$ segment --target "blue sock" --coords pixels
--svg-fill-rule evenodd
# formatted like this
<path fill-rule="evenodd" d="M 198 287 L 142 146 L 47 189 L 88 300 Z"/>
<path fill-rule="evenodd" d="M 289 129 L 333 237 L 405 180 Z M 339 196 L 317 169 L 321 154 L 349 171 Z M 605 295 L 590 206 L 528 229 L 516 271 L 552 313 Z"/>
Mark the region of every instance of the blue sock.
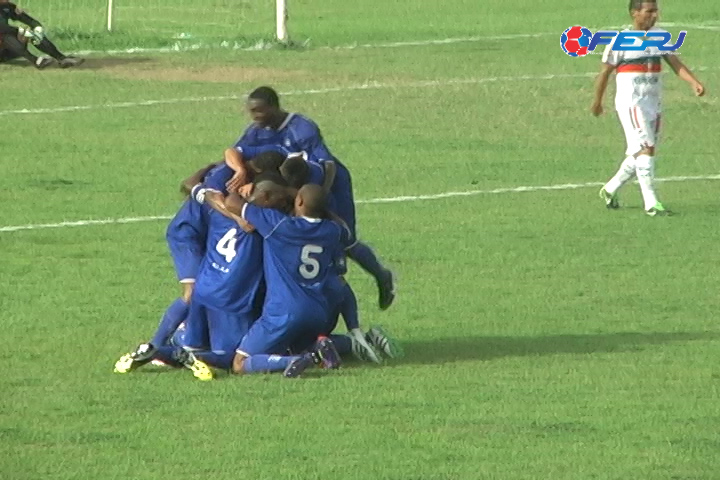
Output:
<path fill-rule="evenodd" d="M 345 335 L 332 334 L 329 337 L 335 346 L 338 352 L 341 356 L 345 356 L 352 353 L 352 341 L 349 336 Z"/>
<path fill-rule="evenodd" d="M 361 267 L 378 280 L 386 269 L 381 265 L 379 260 L 372 249 L 368 245 L 358 242 L 348 250 L 348 256 L 358 263 Z"/>
<path fill-rule="evenodd" d="M 172 366 L 178 367 L 182 367 L 182 364 L 177 361 L 176 358 L 175 353 L 180 350 L 180 347 L 176 347 L 167 345 L 163 345 L 158 347 L 156 352 L 153 358 L 160 360 L 165 363 Z"/>
<path fill-rule="evenodd" d="M 346 326 L 349 331 L 355 328 L 359 328 L 358 306 L 356 297 L 350 285 L 348 283 L 343 290 L 343 300 L 340 306 L 340 312 L 344 320 Z"/>
<path fill-rule="evenodd" d="M 166 344 L 168 340 L 178 327 L 185 319 L 188 313 L 189 306 L 180 298 L 178 298 L 167 308 L 155 333 L 150 343 L 156 346 L 160 346 Z"/>
<path fill-rule="evenodd" d="M 243 364 L 243 371 L 246 373 L 260 373 L 267 372 L 282 371 L 293 361 L 301 357 L 298 356 L 286 356 L 274 355 L 258 354 L 246 358 Z"/>
<path fill-rule="evenodd" d="M 231 369 L 232 365 L 235 354 L 235 352 L 219 353 L 214 352 L 210 351 L 204 351 L 202 352 L 193 352 L 194 355 L 199 359 L 213 367 L 224 369 Z"/>

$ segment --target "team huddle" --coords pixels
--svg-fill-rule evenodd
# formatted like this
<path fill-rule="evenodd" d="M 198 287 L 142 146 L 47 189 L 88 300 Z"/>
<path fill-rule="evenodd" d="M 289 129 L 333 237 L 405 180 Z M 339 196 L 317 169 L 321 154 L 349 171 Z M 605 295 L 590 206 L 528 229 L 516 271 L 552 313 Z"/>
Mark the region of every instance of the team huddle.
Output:
<path fill-rule="evenodd" d="M 237 374 L 282 371 L 285 377 L 298 377 L 310 367 L 337 369 L 345 356 L 352 355 L 362 360 L 380 363 L 383 355 L 394 359 L 402 354 L 399 346 L 378 326 L 363 332 L 359 324 L 357 298 L 344 278 L 348 256 L 374 277 L 378 287 L 380 309 L 387 309 L 395 299 L 393 274 L 380 263 L 373 250 L 355 237 L 355 210 L 350 172 L 327 148 L 316 124 L 304 116 L 282 110 L 277 93 L 270 87 L 259 87 L 248 96 L 247 107 L 253 121 L 233 147 L 225 150 L 224 161 L 201 169 L 183 182 L 183 190 L 190 195 L 167 228 L 168 245 L 183 292 L 167 309 L 152 339 L 121 357 L 115 364 L 116 373 L 127 373 L 151 362 L 189 368 L 200 381 L 214 378 L 213 367 Z M 349 334 L 333 333 L 341 315 Z"/>

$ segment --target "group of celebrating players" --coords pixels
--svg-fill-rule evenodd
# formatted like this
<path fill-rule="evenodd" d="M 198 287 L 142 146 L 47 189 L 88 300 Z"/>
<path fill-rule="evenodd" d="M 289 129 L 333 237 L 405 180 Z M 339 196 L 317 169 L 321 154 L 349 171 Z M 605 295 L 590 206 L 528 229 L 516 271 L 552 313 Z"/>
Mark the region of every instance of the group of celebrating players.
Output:
<path fill-rule="evenodd" d="M 189 196 L 167 229 L 167 240 L 183 292 L 167 309 L 152 339 L 123 356 L 115 363 L 115 373 L 127 373 L 150 362 L 189 368 L 198 380 L 214 379 L 213 366 L 236 374 L 281 371 L 285 377 L 297 377 L 314 365 L 329 369 L 338 368 L 344 356 L 351 355 L 363 360 L 381 363 L 383 354 L 393 359 L 402 354 L 399 345 L 379 326 L 365 331 L 360 328 L 356 296 L 344 277 L 346 270 L 345 257 L 350 257 L 375 278 L 379 290 L 379 309 L 387 309 L 395 299 L 393 273 L 382 265 L 371 248 L 355 238 L 355 210 L 350 172 L 328 150 L 316 124 L 304 116 L 281 109 L 278 95 L 271 87 L 260 87 L 249 94 L 246 105 L 253 121 L 233 147 L 226 150 L 223 162 L 207 166 L 183 182 L 182 188 Z M 341 314 L 349 333 L 333 334 Z"/>

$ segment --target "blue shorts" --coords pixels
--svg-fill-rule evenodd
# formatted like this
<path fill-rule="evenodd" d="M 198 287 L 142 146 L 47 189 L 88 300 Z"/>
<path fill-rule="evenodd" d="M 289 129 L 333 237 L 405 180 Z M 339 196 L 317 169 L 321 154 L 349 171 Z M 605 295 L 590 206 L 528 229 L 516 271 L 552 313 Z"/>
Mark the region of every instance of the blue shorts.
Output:
<path fill-rule="evenodd" d="M 200 266 L 205 254 L 205 250 L 204 246 L 199 245 L 195 242 L 189 240 L 181 241 L 174 241 L 169 238 L 168 244 L 175 268 L 178 280 L 182 283 L 189 283 L 194 282 L 198 274 Z"/>
<path fill-rule="evenodd" d="M 337 170 L 335 179 L 331 189 L 332 199 L 331 204 L 334 208 L 337 215 L 345 221 L 354 237 L 356 232 L 356 216 L 351 175 L 347 168 L 337 161 Z"/>
<path fill-rule="evenodd" d="M 292 313 L 277 315 L 265 313 L 253 323 L 237 349 L 239 353 L 249 356 L 260 354 L 272 354 L 285 355 L 290 348 L 294 351 L 301 351 L 313 345 L 319 335 L 324 334 L 328 323 L 328 315 L 327 310 L 313 306 L 308 308 L 288 308 Z"/>
<path fill-rule="evenodd" d="M 193 299 L 190 305 L 190 311 L 185 324 L 185 332 L 182 345 L 193 350 L 208 350 L 218 353 L 235 352 L 256 316 L 252 313 L 231 313 L 211 308 Z"/>

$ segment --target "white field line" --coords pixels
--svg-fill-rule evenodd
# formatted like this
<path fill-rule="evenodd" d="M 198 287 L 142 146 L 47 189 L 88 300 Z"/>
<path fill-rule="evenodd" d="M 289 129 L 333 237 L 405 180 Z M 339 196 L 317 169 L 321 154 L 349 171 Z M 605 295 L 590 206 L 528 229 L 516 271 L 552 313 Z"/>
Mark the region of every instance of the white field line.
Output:
<path fill-rule="evenodd" d="M 459 43 L 468 43 L 488 41 L 515 40 L 521 40 L 555 35 L 559 37 L 562 32 L 547 32 L 543 33 L 515 34 L 480 36 L 454 37 L 439 39 L 360 44 L 356 43 L 336 46 L 322 46 L 317 48 L 324 50 L 346 50 L 376 48 L 397 48 L 442 45 L 449 45 Z M 98 54 L 107 54 L 111 55 L 145 53 L 175 53 L 214 48 L 219 48 L 238 51 L 256 51 L 274 48 L 276 43 L 262 40 L 252 45 L 247 45 L 223 40 L 213 44 L 204 43 L 184 44 L 177 42 L 169 47 L 154 48 L 134 47 L 125 49 L 107 50 L 87 50 L 72 52 L 72 54 L 84 56 Z M 665 22 L 659 22 L 658 27 L 677 27 L 701 30 L 720 31 L 717 19 L 697 24 Z M 610 27 L 591 28 L 591 30 L 619 30 L 628 26 L 612 26 Z M 306 46 L 311 43 L 308 39 L 302 46 Z"/>
<path fill-rule="evenodd" d="M 557 191 L 572 190 L 602 186 L 604 182 L 586 182 L 582 183 L 573 183 L 550 185 L 508 187 L 504 188 L 462 191 L 453 191 L 435 194 L 374 198 L 357 200 L 355 204 L 382 204 L 387 203 L 410 202 L 482 195 L 547 191 Z M 130 217 L 111 219 L 97 219 L 61 222 L 57 223 L 35 224 L 0 227 L 0 232 L 11 232 L 31 230 L 115 224 L 124 224 L 172 219 L 172 215 L 160 215 L 158 216 Z M 712 175 L 688 176 L 679 176 L 655 179 L 659 182 L 676 182 L 699 181 L 720 180 L 720 174 Z"/>
<path fill-rule="evenodd" d="M 436 87 L 454 85 L 470 85 L 488 83 L 537 80 L 538 81 L 568 78 L 582 78 L 594 76 L 596 73 L 579 73 L 575 74 L 555 74 L 485 77 L 473 78 L 461 78 L 442 80 L 427 80 L 403 83 L 393 83 L 373 82 L 339 87 L 299 90 L 280 92 L 283 96 L 321 94 L 351 91 L 399 88 L 403 89 Z M 47 114 L 93 110 L 136 107 L 186 103 L 197 103 L 215 101 L 237 100 L 245 97 L 240 95 L 227 95 L 223 96 L 206 96 L 156 100 L 149 100 L 134 102 L 126 102 L 45 108 L 5 110 L 0 111 L 0 116 L 27 114 Z"/>

